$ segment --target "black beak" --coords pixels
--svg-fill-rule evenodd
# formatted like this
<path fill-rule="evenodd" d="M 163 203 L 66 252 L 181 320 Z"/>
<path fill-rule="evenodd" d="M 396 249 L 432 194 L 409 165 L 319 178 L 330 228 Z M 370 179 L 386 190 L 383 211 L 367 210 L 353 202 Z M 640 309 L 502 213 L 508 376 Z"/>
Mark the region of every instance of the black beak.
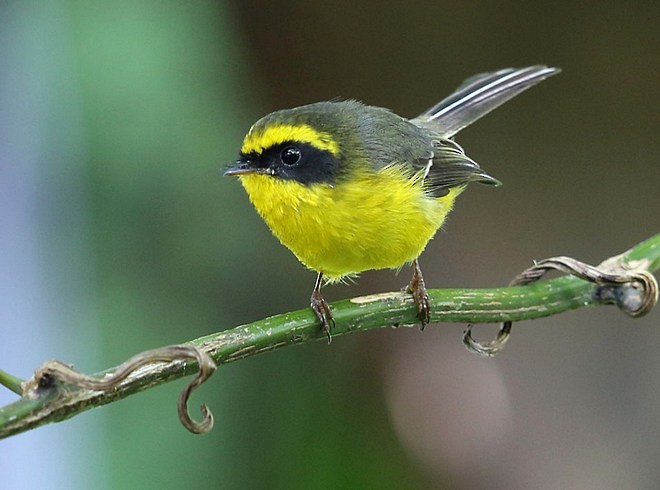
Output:
<path fill-rule="evenodd" d="M 250 160 L 237 160 L 232 167 L 226 170 L 223 175 L 226 176 L 235 176 L 245 174 L 254 173 L 258 173 L 259 169 L 255 167 L 251 164 Z"/>

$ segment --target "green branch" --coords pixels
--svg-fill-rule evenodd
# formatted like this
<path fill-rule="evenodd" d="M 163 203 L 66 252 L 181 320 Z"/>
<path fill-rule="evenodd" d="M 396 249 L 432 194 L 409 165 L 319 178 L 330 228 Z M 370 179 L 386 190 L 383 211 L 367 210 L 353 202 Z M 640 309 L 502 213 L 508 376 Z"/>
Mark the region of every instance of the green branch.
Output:
<path fill-rule="evenodd" d="M 432 310 L 431 319 L 432 323 L 491 323 L 530 320 L 584 307 L 615 303 L 624 310 L 631 301 L 628 292 L 639 292 L 628 283 L 616 285 L 591 282 L 572 276 L 566 276 L 522 286 L 491 289 L 449 289 L 429 291 Z M 109 389 L 91 389 L 56 381 L 41 373 L 24 386 L 23 395 L 19 400 L 0 409 L 0 438 L 20 433 L 47 423 L 64 420 L 88 409 L 107 404 L 147 389 L 197 372 L 199 361 L 178 358 L 163 363 L 162 355 L 151 362 L 142 362 L 140 369 L 125 376 Z M 196 347 L 219 365 L 285 346 L 325 339 L 314 314 L 310 308 L 275 316 L 191 341 L 187 345 Z M 393 292 L 338 301 L 332 305 L 334 320 L 333 337 L 391 326 L 413 326 L 418 323 L 416 307 L 410 295 L 402 292 Z M 621 255 L 607 260 L 600 267 L 618 271 L 653 272 L 660 268 L 660 233 Z M 0 382 L 16 390 L 19 381 L 5 373 Z M 113 368 L 91 376 L 96 379 L 105 378 L 119 368 Z"/>

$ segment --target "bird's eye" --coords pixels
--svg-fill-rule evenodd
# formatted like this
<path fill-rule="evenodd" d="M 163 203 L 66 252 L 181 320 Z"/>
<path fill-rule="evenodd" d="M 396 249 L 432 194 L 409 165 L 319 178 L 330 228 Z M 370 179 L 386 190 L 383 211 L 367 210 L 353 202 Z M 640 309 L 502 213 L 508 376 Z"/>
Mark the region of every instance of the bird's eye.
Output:
<path fill-rule="evenodd" d="M 286 165 L 294 165 L 300 160 L 301 156 L 301 152 L 299 148 L 292 146 L 287 146 L 282 150 L 281 155 L 281 161 Z"/>

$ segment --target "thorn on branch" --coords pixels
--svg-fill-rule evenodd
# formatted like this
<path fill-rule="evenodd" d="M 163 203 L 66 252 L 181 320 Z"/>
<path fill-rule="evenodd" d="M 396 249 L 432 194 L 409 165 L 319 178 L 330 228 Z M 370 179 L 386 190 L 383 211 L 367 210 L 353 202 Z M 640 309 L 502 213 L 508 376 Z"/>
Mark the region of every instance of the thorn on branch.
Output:
<path fill-rule="evenodd" d="M 643 264 L 626 263 L 620 255 L 607 260 L 596 267 L 589 265 L 568 257 L 557 257 L 545 259 L 537 262 L 517 276 L 510 282 L 509 286 L 517 286 L 526 285 L 541 279 L 548 271 L 557 270 L 591 282 L 597 285 L 594 291 L 594 299 L 605 304 L 616 304 L 618 308 L 631 317 L 639 317 L 649 313 L 658 301 L 658 283 L 654 276 L 649 272 L 640 268 L 636 269 L 635 265 Z M 468 325 L 463 336 L 463 341 L 470 352 L 483 357 L 492 357 L 503 349 L 510 335 L 512 325 L 512 321 L 505 321 L 501 326 L 495 339 L 489 342 L 479 343 L 473 339 L 471 333 L 472 325 Z"/>
<path fill-rule="evenodd" d="M 199 367 L 196 377 L 184 388 L 179 397 L 177 407 L 180 420 L 183 426 L 191 432 L 198 434 L 208 433 L 212 428 L 214 423 L 213 414 L 205 404 L 201 404 L 203 419 L 199 422 L 192 420 L 188 412 L 187 403 L 192 392 L 215 372 L 217 366 L 211 357 L 199 347 L 188 345 L 174 345 L 142 352 L 134 356 L 123 363 L 112 373 L 107 374 L 102 378 L 87 375 L 77 372 L 69 365 L 57 360 L 48 361 L 36 370 L 34 376 L 22 384 L 24 397 L 38 398 L 46 392 L 50 393 L 54 389 L 68 390 L 73 386 L 94 391 L 108 393 L 117 390 L 125 380 L 141 367 L 155 363 L 170 363 L 190 359 L 195 359 Z"/>

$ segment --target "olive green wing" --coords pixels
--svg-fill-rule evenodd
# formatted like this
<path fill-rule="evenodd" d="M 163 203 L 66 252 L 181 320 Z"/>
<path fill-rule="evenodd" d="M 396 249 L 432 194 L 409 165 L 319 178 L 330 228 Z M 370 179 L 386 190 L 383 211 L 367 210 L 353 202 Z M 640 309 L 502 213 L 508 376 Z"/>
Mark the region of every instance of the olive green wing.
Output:
<path fill-rule="evenodd" d="M 499 181 L 485 173 L 478 164 L 468 157 L 460 146 L 452 140 L 438 136 L 432 129 L 415 124 L 417 120 L 409 121 L 385 109 L 367 106 L 363 106 L 360 111 L 355 113 L 354 120 L 358 121 L 356 133 L 360 136 L 360 145 L 351 145 L 350 148 L 363 147 L 365 155 L 352 154 L 347 160 L 352 162 L 368 161 L 377 169 L 386 167 L 393 164 L 406 165 L 412 170 L 411 175 L 423 172 L 425 188 L 433 197 L 440 197 L 447 194 L 451 188 L 463 186 L 471 182 L 478 182 L 499 186 Z"/>
<path fill-rule="evenodd" d="M 430 193 L 435 197 L 445 196 L 451 188 L 464 186 L 472 182 L 476 182 L 484 184 L 499 186 L 501 182 L 488 174 L 473 160 L 466 155 L 462 147 L 452 140 L 446 139 L 438 139 L 433 142 L 434 150 L 434 155 L 428 166 L 425 183 Z"/>

